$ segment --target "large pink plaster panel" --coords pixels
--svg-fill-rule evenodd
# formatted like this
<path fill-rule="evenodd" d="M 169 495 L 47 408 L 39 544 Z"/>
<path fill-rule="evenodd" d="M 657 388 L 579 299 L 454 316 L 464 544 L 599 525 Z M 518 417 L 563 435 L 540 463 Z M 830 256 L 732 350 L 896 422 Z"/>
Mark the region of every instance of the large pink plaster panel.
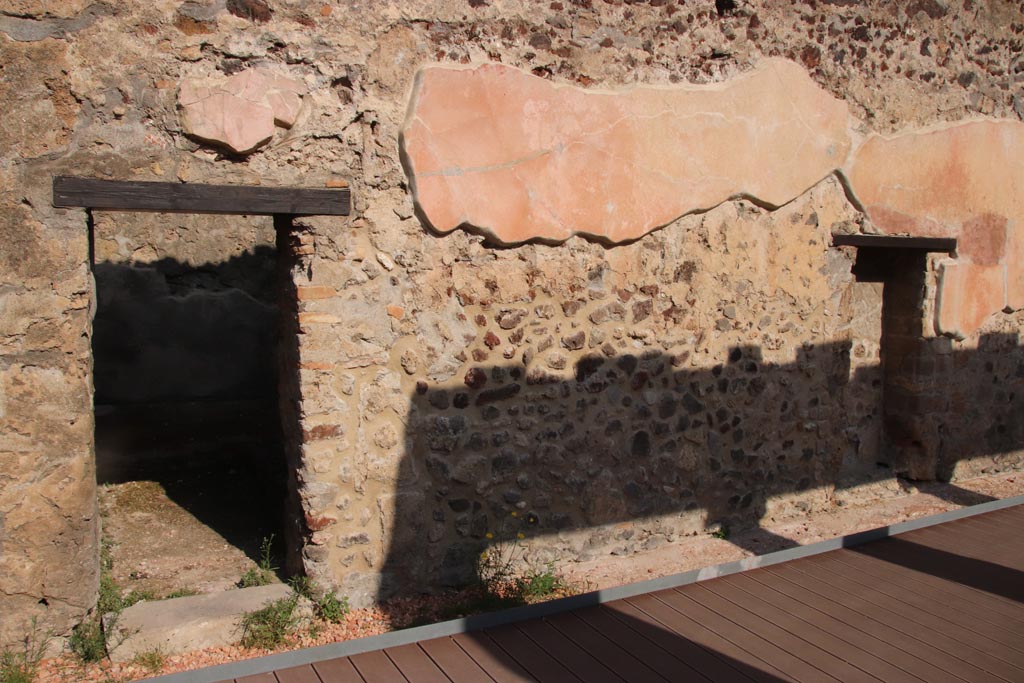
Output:
<path fill-rule="evenodd" d="M 1013 121 L 975 121 L 902 134 L 894 137 L 870 136 L 854 153 L 844 173 L 854 199 L 864 208 L 874 225 L 889 235 L 957 237 L 957 261 L 944 264 L 940 283 L 938 321 L 940 331 L 963 338 L 976 332 L 988 316 L 1006 308 L 1019 309 L 1024 303 L 1024 213 L 1024 124 Z"/>
<path fill-rule="evenodd" d="M 403 157 L 420 210 L 433 228 L 444 233 L 462 225 L 474 227 L 507 244 L 532 240 L 561 241 L 580 233 L 611 242 L 630 241 L 687 213 L 709 209 L 733 197 L 746 196 L 773 207 L 791 201 L 844 163 L 850 147 L 848 107 L 816 86 L 800 66 L 782 59 L 769 59 L 735 80 L 706 86 L 642 87 L 610 93 L 554 84 L 511 67 L 491 63 L 469 69 L 427 67 L 418 73 L 402 138 Z"/>

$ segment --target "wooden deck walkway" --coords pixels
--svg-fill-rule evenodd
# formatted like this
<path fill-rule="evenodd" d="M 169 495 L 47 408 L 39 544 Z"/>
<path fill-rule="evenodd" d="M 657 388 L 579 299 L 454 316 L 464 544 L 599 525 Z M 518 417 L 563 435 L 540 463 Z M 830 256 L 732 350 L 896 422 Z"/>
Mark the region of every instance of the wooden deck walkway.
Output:
<path fill-rule="evenodd" d="M 548 617 L 398 646 L 235 679 L 236 683 L 456 683 L 541 681 L 554 683 L 758 681 L 839 682 L 1022 683 L 1024 671 L 1024 506 L 1019 505 L 906 533 L 891 538 Z"/>

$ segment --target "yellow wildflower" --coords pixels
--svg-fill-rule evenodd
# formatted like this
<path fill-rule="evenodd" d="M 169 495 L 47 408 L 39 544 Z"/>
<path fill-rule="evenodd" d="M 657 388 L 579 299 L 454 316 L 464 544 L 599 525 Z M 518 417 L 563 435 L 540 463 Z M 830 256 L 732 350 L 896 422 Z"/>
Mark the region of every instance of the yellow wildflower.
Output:
<path fill-rule="evenodd" d="M 512 517 L 517 517 L 518 515 L 516 511 L 512 511 L 511 514 Z"/>
<path fill-rule="evenodd" d="M 525 538 L 525 534 L 521 532 L 520 531 L 517 535 L 517 536 L 519 539 L 523 539 Z"/>
<path fill-rule="evenodd" d="M 493 539 L 494 538 L 493 533 L 489 532 L 488 531 L 485 535 L 485 538 L 489 539 Z"/>

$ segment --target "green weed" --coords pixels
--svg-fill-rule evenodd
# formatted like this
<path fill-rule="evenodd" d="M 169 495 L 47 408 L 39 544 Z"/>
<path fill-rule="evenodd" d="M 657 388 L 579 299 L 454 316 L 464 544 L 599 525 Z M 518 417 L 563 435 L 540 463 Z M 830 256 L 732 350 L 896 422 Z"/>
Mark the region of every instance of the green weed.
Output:
<path fill-rule="evenodd" d="M 98 614 L 90 618 L 74 627 L 69 642 L 69 646 L 72 652 L 84 662 L 99 662 L 107 655 L 106 644 L 106 638 Z"/>
<path fill-rule="evenodd" d="M 133 662 L 144 668 L 150 673 L 155 674 L 160 672 L 163 668 L 166 662 L 166 655 L 159 649 L 155 649 L 141 652 L 134 657 Z"/>
<path fill-rule="evenodd" d="M 334 590 L 330 590 L 314 603 L 317 616 L 326 621 L 332 623 L 340 623 L 349 611 L 348 597 L 343 596 L 339 598 L 336 594 Z"/>
<path fill-rule="evenodd" d="M 497 539 L 491 531 L 486 534 L 486 538 L 493 543 L 479 555 L 476 568 L 477 580 L 489 593 L 500 594 L 507 592 L 509 585 L 514 583 L 516 566 L 520 563 L 527 548 L 525 532 L 520 529 L 515 531 L 509 530 L 509 520 L 503 520 L 502 527 L 499 531 Z M 517 512 L 511 512 L 510 517 L 514 526 L 522 525 Z"/>
<path fill-rule="evenodd" d="M 241 622 L 242 636 L 240 643 L 243 647 L 254 648 L 270 649 L 284 643 L 299 622 L 299 618 L 295 613 L 299 598 L 298 593 L 291 596 L 275 601 L 263 608 L 244 615 Z"/>
<path fill-rule="evenodd" d="M 526 532 L 538 522 L 533 513 L 521 518 L 517 512 L 511 512 L 510 517 L 513 529 L 509 530 L 509 520 L 505 520 L 496 540 L 494 534 L 488 533 L 485 537 L 494 542 L 480 554 L 477 564 L 477 577 L 485 592 L 501 600 L 491 602 L 523 604 L 540 601 L 557 595 L 573 592 L 573 587 L 568 584 L 555 569 L 553 563 L 548 563 L 541 569 L 531 567 L 522 572 L 520 568 L 528 547 Z M 499 608 L 511 605 L 498 603 Z"/>
<path fill-rule="evenodd" d="M 101 544 L 101 571 L 98 600 L 95 610 L 86 620 L 74 627 L 68 644 L 72 652 L 85 662 L 100 662 L 112 646 L 108 641 L 106 629 L 113 630 L 119 616 L 123 610 L 139 602 L 158 599 L 151 590 L 133 590 L 125 594 L 110 573 L 113 568 L 112 551 L 113 543 L 108 539 L 102 539 Z M 114 615 L 109 617 L 105 628 L 102 620 L 105 615 Z"/>
<path fill-rule="evenodd" d="M 121 610 L 122 602 L 121 589 L 110 575 L 105 571 L 101 574 L 99 588 L 99 595 L 96 610 L 99 614 L 103 614 L 111 612 L 116 612 Z"/>
<path fill-rule="evenodd" d="M 311 601 L 315 612 L 316 616 L 325 621 L 332 623 L 340 623 L 349 610 L 348 600 L 346 596 L 338 597 L 333 589 L 317 597 L 318 589 L 315 583 L 306 576 L 297 576 L 290 579 L 289 584 L 295 593 Z"/>
<path fill-rule="evenodd" d="M 294 576 L 287 581 L 289 585 L 295 593 L 312 601 L 315 601 L 316 585 L 311 579 L 305 576 Z"/>
<path fill-rule="evenodd" d="M 20 648 L 0 652 L 0 683 L 31 683 L 35 681 L 39 664 L 42 659 L 50 639 L 50 635 L 40 636 L 35 619 L 33 619 L 28 632 L 23 640 Z"/>
<path fill-rule="evenodd" d="M 256 567 L 252 567 L 247 570 L 240 579 L 237 585 L 241 588 L 268 585 L 274 582 L 277 568 L 273 563 L 272 554 L 272 548 L 274 536 L 272 535 L 261 540 L 261 557 Z"/>
<path fill-rule="evenodd" d="M 527 602 L 536 602 L 551 597 L 568 588 L 567 582 L 555 571 L 553 564 L 549 563 L 542 570 L 531 569 L 523 576 L 515 578 L 516 592 Z"/>
<path fill-rule="evenodd" d="M 238 588 L 245 588 L 268 585 L 273 582 L 272 577 L 262 570 L 256 567 L 251 567 L 241 577 L 237 584 Z"/>

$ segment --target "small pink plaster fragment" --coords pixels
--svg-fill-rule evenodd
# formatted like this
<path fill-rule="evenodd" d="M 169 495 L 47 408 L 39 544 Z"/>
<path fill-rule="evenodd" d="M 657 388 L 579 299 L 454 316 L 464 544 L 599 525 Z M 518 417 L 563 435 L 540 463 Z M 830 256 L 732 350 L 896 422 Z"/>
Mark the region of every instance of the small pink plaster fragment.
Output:
<path fill-rule="evenodd" d="M 222 91 L 253 102 L 261 102 L 270 84 L 266 74 L 262 69 L 247 69 L 231 76 L 218 88 Z"/>
<path fill-rule="evenodd" d="M 218 82 L 185 80 L 181 85 L 178 101 L 182 111 L 182 122 L 186 133 L 210 142 L 222 145 L 236 153 L 245 154 L 268 142 L 273 136 L 275 123 L 287 129 L 295 123 L 302 105 L 302 96 L 306 91 L 304 83 L 258 68 L 240 72 Z"/>
<path fill-rule="evenodd" d="M 251 151 L 270 140 L 274 133 L 273 114 L 269 107 L 253 103 L 229 94 L 215 93 L 201 100 L 183 107 L 183 125 L 186 132 L 199 138 L 223 144 L 235 153 L 243 154 Z"/>
<path fill-rule="evenodd" d="M 285 128 L 291 128 L 294 124 L 298 116 L 302 103 L 301 97 L 292 91 L 275 90 L 266 93 L 265 97 L 266 103 L 272 108 L 275 123 Z"/>
<path fill-rule="evenodd" d="M 185 80 L 181 85 L 179 92 L 178 100 L 179 104 L 183 106 L 195 103 L 210 96 L 213 92 L 212 88 L 199 85 L 189 80 Z"/>

